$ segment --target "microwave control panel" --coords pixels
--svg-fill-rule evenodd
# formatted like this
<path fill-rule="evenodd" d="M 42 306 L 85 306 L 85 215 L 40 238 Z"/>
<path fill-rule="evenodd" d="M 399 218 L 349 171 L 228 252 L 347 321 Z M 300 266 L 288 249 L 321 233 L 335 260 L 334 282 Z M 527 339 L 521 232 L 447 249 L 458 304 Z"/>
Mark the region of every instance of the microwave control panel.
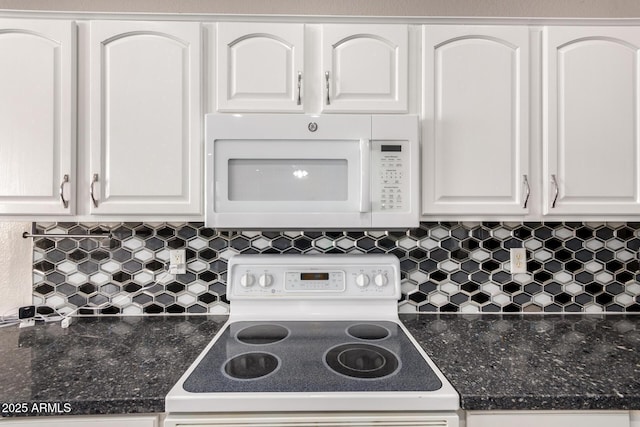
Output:
<path fill-rule="evenodd" d="M 373 140 L 372 146 L 372 210 L 376 212 L 384 212 L 405 211 L 409 209 L 410 184 L 410 168 L 409 149 L 407 141 L 377 141 Z"/>

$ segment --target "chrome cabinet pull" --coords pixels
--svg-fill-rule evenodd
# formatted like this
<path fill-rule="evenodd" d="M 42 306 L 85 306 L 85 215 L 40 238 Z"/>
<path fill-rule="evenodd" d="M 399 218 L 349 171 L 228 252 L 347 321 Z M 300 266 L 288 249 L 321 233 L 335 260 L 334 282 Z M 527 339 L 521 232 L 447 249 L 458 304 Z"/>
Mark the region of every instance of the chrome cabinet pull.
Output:
<path fill-rule="evenodd" d="M 66 174 L 63 176 L 63 180 L 60 185 L 59 191 L 59 195 L 64 208 L 68 208 L 69 204 L 69 201 L 64 198 L 64 187 L 66 183 L 69 183 L 69 176 L 70 175 Z"/>
<path fill-rule="evenodd" d="M 523 205 L 523 209 L 526 209 L 530 195 L 530 187 L 527 174 L 523 174 L 523 184 L 525 191 L 525 197 Z"/>
<path fill-rule="evenodd" d="M 556 203 L 559 195 L 559 188 L 555 173 L 551 175 L 551 180 L 554 186 L 554 197 L 551 205 L 551 209 L 556 207 Z"/>
<path fill-rule="evenodd" d="M 297 105 L 301 105 L 301 88 L 302 76 L 302 72 L 298 70 L 297 87 L 298 92 L 297 97 Z"/>
<path fill-rule="evenodd" d="M 94 173 L 90 187 L 90 196 L 93 204 L 96 208 L 98 207 L 98 203 L 94 195 L 94 186 L 97 181 L 98 181 L 99 177 L 99 175 Z"/>
<path fill-rule="evenodd" d="M 325 73 L 326 87 L 326 105 L 330 105 L 331 104 L 330 99 L 330 76 L 329 71 L 326 71 Z"/>

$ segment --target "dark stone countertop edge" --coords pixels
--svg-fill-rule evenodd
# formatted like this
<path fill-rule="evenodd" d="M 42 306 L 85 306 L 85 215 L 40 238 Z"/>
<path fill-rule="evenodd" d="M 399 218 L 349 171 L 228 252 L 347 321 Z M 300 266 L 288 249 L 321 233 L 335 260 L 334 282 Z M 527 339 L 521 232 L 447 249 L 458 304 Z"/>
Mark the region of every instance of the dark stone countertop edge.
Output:
<path fill-rule="evenodd" d="M 36 401 L 24 400 L 12 403 L 26 404 L 28 411 L 22 412 L 0 413 L 0 417 L 5 418 L 37 417 L 42 416 L 70 416 L 93 415 L 118 415 L 141 414 L 160 414 L 165 412 L 165 400 L 163 396 L 162 398 L 141 398 L 119 399 L 107 399 L 63 401 L 49 402 L 41 400 Z M 45 402 L 54 405 L 40 410 L 32 410 Z M 70 404 L 70 410 L 65 410 L 65 404 Z"/>
<path fill-rule="evenodd" d="M 529 411 L 538 410 L 542 411 L 557 410 L 604 410 L 617 411 L 640 410 L 640 396 L 627 397 L 598 395 L 588 396 L 581 395 L 569 396 L 498 396 L 476 395 L 463 395 L 460 400 L 461 409 L 467 411 L 500 411 L 523 410 Z"/>

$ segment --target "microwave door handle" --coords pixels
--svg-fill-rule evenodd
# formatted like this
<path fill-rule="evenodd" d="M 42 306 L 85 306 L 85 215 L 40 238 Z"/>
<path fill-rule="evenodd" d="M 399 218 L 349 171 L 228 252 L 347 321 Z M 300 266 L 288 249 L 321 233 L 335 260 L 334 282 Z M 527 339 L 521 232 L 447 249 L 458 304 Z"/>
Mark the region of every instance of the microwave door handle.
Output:
<path fill-rule="evenodd" d="M 371 210 L 370 189 L 370 154 L 371 156 L 370 141 L 367 139 L 360 139 L 360 163 L 361 167 L 360 182 L 360 192 L 361 196 L 360 203 L 360 212 L 368 212 Z"/>

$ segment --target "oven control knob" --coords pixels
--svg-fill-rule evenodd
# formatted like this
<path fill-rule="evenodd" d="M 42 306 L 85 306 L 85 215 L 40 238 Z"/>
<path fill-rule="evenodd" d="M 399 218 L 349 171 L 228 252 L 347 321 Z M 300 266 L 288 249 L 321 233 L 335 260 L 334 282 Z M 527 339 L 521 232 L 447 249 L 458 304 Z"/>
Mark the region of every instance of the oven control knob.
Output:
<path fill-rule="evenodd" d="M 245 287 L 251 287 L 254 283 L 254 277 L 253 275 L 249 273 L 244 273 L 240 278 L 240 282 L 241 286 Z"/>
<path fill-rule="evenodd" d="M 273 279 L 271 275 L 265 273 L 259 276 L 258 281 L 259 285 L 264 288 L 271 286 L 273 282 Z"/>
<path fill-rule="evenodd" d="M 386 274 L 376 274 L 374 278 L 374 282 L 379 288 L 388 284 L 388 278 Z"/>
<path fill-rule="evenodd" d="M 358 287 L 363 288 L 368 286 L 370 281 L 369 276 L 365 274 L 362 273 L 357 275 L 355 280 Z"/>

